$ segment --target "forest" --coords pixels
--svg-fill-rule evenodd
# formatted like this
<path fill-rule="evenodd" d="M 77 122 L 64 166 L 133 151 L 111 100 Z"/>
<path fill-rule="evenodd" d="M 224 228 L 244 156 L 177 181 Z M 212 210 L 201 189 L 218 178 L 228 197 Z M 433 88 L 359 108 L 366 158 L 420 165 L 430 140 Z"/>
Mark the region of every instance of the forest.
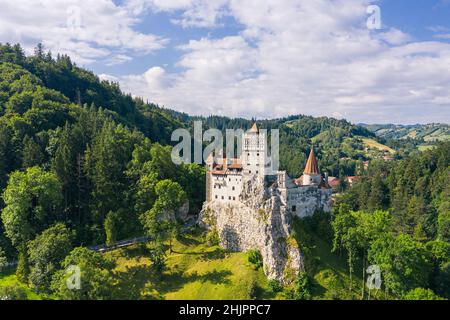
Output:
<path fill-rule="evenodd" d="M 250 128 L 254 120 L 219 117 L 194 117 L 155 105 L 123 93 L 118 84 L 100 80 L 94 73 L 79 67 L 67 56 L 46 52 L 42 45 L 37 46 L 33 55 L 26 56 L 20 45 L 0 44 L 0 266 L 12 261 L 18 261 L 16 277 L 36 292 L 63 299 L 111 299 L 111 263 L 104 256 L 87 248 L 95 245 L 112 244 L 120 240 L 146 235 L 152 238 L 151 262 L 156 271 L 164 269 L 167 245 L 172 252 L 172 242 L 184 229 L 178 215 L 196 218 L 205 199 L 205 168 L 196 164 L 175 165 L 171 160 L 171 133 L 178 128 L 192 129 L 192 121 L 203 120 L 205 128 L 231 129 Z M 385 282 L 386 294 L 401 298 L 407 297 L 428 298 L 450 298 L 450 221 L 449 182 L 450 146 L 447 141 L 426 152 L 420 152 L 406 142 L 381 140 L 366 128 L 341 120 L 298 115 L 280 119 L 257 121 L 262 128 L 280 130 L 280 151 L 281 167 L 294 177 L 301 175 L 310 147 L 317 149 L 322 171 L 341 178 L 358 174 L 362 176 L 361 181 L 351 188 L 346 186 L 337 198 L 333 215 L 324 217 L 321 230 L 335 252 L 346 259 L 350 279 L 359 267 L 375 263 L 387 271 Z M 365 151 L 364 139 L 383 142 L 399 150 L 392 162 L 381 161 Z M 74 264 L 81 265 L 88 276 L 83 291 L 67 291 L 64 269 Z M 297 290 L 304 292 L 308 281 L 300 278 Z M 361 161 L 372 160 L 368 170 L 361 169 Z M 21 294 L 10 288 L 9 296 Z"/>
<path fill-rule="evenodd" d="M 344 251 L 347 256 L 350 275 L 357 263 L 364 265 L 377 264 L 384 272 L 385 290 L 401 297 L 409 295 L 424 294 L 432 296 L 436 293 L 441 297 L 450 298 L 450 188 L 448 183 L 450 172 L 450 143 L 446 141 L 433 150 L 411 156 L 400 161 L 388 163 L 384 162 L 373 163 L 360 182 L 339 197 L 334 208 L 335 217 L 332 222 L 333 246 L 335 251 Z"/>

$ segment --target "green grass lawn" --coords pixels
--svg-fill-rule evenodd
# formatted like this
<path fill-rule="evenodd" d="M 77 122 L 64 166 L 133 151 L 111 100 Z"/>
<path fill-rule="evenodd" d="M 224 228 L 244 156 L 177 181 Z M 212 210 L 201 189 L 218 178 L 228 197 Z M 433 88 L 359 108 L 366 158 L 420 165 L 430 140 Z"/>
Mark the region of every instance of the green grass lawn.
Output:
<path fill-rule="evenodd" d="M 123 299 L 141 299 L 198 300 L 227 299 L 236 300 L 256 298 L 261 299 L 270 299 L 275 297 L 267 292 L 267 281 L 262 269 L 255 270 L 251 264 L 247 262 L 247 255 L 243 253 L 229 253 L 218 247 L 209 247 L 204 244 L 199 236 L 189 235 L 174 243 L 174 253 L 168 255 L 167 267 L 162 276 L 157 276 L 152 270 L 150 261 L 146 253 L 148 247 L 137 246 L 108 253 L 107 255 L 116 261 L 115 274 L 118 280 L 116 286 L 118 296 Z"/>
<path fill-rule="evenodd" d="M 32 300 L 40 300 L 43 298 L 42 297 L 35 293 L 26 286 L 18 281 L 14 271 L 10 271 L 8 272 L 0 273 L 0 287 L 15 286 L 16 286 L 20 287 L 24 289 L 27 295 L 27 299 Z"/>

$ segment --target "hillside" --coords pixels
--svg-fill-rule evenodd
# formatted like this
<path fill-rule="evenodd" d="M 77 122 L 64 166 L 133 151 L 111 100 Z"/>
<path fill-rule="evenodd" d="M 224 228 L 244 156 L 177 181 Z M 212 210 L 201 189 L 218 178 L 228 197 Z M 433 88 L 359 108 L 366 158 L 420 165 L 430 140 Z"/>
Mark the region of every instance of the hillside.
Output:
<path fill-rule="evenodd" d="M 385 138 L 404 139 L 423 140 L 424 143 L 431 143 L 441 141 L 446 141 L 450 140 L 450 125 L 446 124 L 429 124 L 423 125 L 419 124 L 415 125 L 392 125 L 394 124 L 380 125 L 376 124 L 372 125 L 368 125 L 362 124 L 360 125 L 375 133 L 378 137 Z"/>

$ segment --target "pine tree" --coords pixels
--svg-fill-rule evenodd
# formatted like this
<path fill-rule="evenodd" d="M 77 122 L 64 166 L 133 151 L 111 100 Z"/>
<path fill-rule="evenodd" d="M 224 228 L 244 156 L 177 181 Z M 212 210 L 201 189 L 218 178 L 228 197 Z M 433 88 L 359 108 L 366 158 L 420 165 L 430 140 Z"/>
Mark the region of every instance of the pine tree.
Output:
<path fill-rule="evenodd" d="M 22 166 L 24 169 L 35 166 L 38 166 L 44 163 L 45 159 L 45 156 L 39 144 L 35 142 L 36 141 L 32 138 L 31 139 L 28 135 L 24 139 L 23 143 L 22 156 Z"/>
<path fill-rule="evenodd" d="M 42 43 L 38 43 L 36 47 L 35 48 L 34 52 L 34 56 L 41 60 L 45 59 L 44 58 L 45 53 L 44 52 L 44 47 Z"/>

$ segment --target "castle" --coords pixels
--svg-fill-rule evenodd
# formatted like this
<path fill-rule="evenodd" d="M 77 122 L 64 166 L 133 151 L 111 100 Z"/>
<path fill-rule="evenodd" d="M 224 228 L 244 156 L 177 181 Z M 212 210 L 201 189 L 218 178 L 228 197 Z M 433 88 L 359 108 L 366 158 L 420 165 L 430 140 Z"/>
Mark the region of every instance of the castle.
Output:
<path fill-rule="evenodd" d="M 312 215 L 317 210 L 330 211 L 332 189 L 328 184 L 328 176 L 320 173 L 317 159 L 312 148 L 303 175 L 297 179 L 291 179 L 284 170 L 276 172 L 272 169 L 271 158 L 267 154 L 267 140 L 266 133 L 260 131 L 255 123 L 251 129 L 244 134 L 242 151 L 239 159 L 218 158 L 210 155 L 206 162 L 208 170 L 207 175 L 206 202 L 215 201 L 225 203 L 236 202 L 240 201 L 240 196 L 243 190 L 244 181 L 248 180 L 255 176 L 259 177 L 267 182 L 276 181 L 278 189 L 285 199 L 289 212 L 302 218 Z M 315 195 L 307 198 L 306 195 Z"/>
<path fill-rule="evenodd" d="M 218 236 L 222 247 L 231 251 L 242 252 L 250 250 L 258 250 L 263 257 L 264 271 L 269 279 L 275 279 L 284 283 L 291 283 L 299 272 L 304 269 L 303 257 L 295 239 L 292 235 L 294 217 L 303 218 L 314 215 L 317 211 L 329 212 L 331 208 L 332 190 L 328 184 L 326 175 L 321 175 L 315 153 L 311 150 L 303 175 L 297 179 L 291 179 L 285 171 L 274 170 L 272 159 L 268 154 L 266 134 L 255 125 L 243 135 L 243 139 L 241 157 L 234 159 L 228 159 L 221 156 L 209 156 L 206 162 L 207 168 L 206 200 L 199 217 L 199 224 Z"/>

